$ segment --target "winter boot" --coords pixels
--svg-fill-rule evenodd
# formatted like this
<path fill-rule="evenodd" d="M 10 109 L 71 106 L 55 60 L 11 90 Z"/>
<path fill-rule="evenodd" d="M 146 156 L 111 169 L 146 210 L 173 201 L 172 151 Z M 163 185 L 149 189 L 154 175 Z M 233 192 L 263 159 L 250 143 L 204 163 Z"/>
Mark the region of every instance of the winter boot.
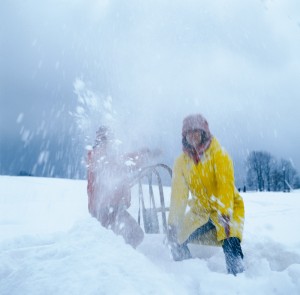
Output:
<path fill-rule="evenodd" d="M 187 245 L 185 243 L 181 245 L 177 243 L 171 242 L 173 243 L 169 243 L 169 247 L 171 252 L 172 257 L 174 261 L 179 261 L 192 258 L 192 256 Z"/>
<path fill-rule="evenodd" d="M 241 248 L 240 241 L 237 237 L 232 237 L 225 240 L 222 247 L 225 255 L 225 259 L 228 273 L 234 275 L 235 277 L 238 273 L 242 273 L 245 269 L 244 268 L 243 258 L 244 256 Z"/>

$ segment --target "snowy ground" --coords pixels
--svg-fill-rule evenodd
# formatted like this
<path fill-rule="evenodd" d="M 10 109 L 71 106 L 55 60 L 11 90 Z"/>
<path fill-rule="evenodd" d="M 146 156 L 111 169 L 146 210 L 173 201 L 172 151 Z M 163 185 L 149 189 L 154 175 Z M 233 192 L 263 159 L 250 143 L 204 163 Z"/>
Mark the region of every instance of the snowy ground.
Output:
<path fill-rule="evenodd" d="M 300 294 L 300 235 L 297 229 L 300 224 L 300 190 L 289 193 L 243 193 L 246 209 L 246 219 L 243 246 L 247 271 L 235 277 L 226 274 L 223 254 L 221 248 L 194 246 L 191 249 L 195 259 L 175 263 L 170 259 L 163 235 L 146 235 L 144 242 L 135 250 L 124 244 L 122 238 L 116 236 L 111 232 L 102 228 L 96 220 L 90 217 L 87 211 L 86 181 L 22 177 L 0 176 L 0 295 L 26 294 L 172 294 Z M 137 215 L 135 202 L 133 202 L 132 213 Z"/>

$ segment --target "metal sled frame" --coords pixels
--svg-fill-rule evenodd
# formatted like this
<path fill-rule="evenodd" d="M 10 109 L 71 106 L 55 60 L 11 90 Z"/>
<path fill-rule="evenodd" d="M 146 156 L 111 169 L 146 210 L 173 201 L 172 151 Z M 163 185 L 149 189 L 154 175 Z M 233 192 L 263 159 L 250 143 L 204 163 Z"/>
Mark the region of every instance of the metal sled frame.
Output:
<path fill-rule="evenodd" d="M 172 179 L 172 171 L 170 167 L 164 164 L 158 164 L 150 166 L 144 167 L 139 173 L 132 184 L 131 187 L 138 185 L 139 197 L 139 203 L 138 222 L 140 226 L 141 210 L 143 219 L 145 233 L 160 233 L 160 229 L 158 213 L 161 213 L 161 217 L 163 233 L 167 234 L 167 223 L 166 212 L 169 211 L 169 208 L 165 206 L 165 203 L 163 187 L 161 177 L 158 171 L 159 168 L 166 169 Z M 149 188 L 149 200 L 150 208 L 145 208 L 145 197 L 143 192 L 142 183 L 144 179 L 147 179 Z M 152 185 L 153 176 L 156 176 L 159 193 L 160 207 L 156 207 L 153 189 L 153 183 Z"/>

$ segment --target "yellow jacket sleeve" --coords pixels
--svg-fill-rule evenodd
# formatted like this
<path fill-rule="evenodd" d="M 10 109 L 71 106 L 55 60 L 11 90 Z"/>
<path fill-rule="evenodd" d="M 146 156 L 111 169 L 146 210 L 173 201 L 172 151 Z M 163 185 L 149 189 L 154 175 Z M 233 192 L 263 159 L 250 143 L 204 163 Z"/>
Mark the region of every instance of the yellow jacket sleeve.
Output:
<path fill-rule="evenodd" d="M 188 199 L 189 191 L 183 172 L 183 167 L 182 158 L 178 158 L 175 162 L 173 170 L 172 183 L 171 195 L 170 208 L 168 220 L 168 224 L 177 227 L 181 225 L 183 221 L 187 204 Z"/>

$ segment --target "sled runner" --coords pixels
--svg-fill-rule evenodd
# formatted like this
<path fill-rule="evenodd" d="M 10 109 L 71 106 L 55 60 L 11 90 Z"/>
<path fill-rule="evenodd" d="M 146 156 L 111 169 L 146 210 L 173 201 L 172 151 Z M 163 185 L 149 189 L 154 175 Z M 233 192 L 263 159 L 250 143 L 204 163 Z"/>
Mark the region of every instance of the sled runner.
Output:
<path fill-rule="evenodd" d="M 165 202 L 164 193 L 161 175 L 159 171 L 163 170 L 167 171 L 167 174 L 172 178 L 172 172 L 171 168 L 164 164 L 157 164 L 150 166 L 144 168 L 140 171 L 131 185 L 131 189 L 132 188 L 137 185 L 138 187 L 139 203 L 138 216 L 138 220 L 139 226 L 141 223 L 141 214 L 144 227 L 144 232 L 148 234 L 161 233 L 167 233 L 167 219 L 166 212 L 169 211 L 169 207 L 166 207 Z M 145 180 L 148 185 L 148 195 L 144 192 L 143 188 L 143 184 Z M 155 196 L 153 187 L 154 181 L 158 188 L 158 192 L 159 196 Z M 157 200 L 159 201 L 158 208 L 156 204 Z M 145 190 L 145 184 L 144 187 Z"/>

